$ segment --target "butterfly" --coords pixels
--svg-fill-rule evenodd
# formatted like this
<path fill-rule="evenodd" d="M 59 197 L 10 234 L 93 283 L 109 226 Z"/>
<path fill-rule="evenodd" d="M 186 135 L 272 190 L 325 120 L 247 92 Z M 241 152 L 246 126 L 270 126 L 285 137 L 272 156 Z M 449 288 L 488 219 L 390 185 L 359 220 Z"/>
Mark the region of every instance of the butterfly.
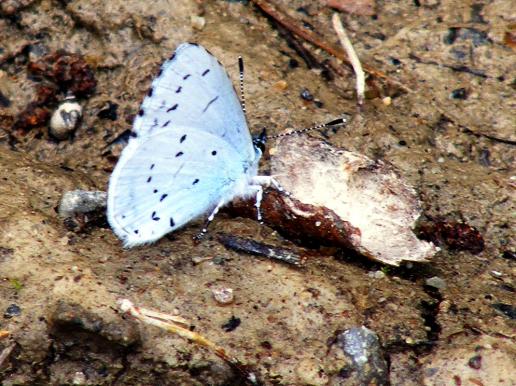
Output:
<path fill-rule="evenodd" d="M 247 198 L 255 196 L 259 219 L 261 219 L 259 208 L 264 186 L 277 185 L 271 176 L 258 176 L 258 165 L 266 138 L 264 133 L 253 141 L 247 125 L 244 111 L 231 81 L 221 63 L 203 47 L 194 43 L 182 43 L 171 57 L 163 63 L 146 96 L 134 120 L 132 134 L 113 171 L 109 181 L 107 208 L 107 218 L 114 232 L 123 242 L 125 247 L 129 247 L 154 242 L 166 234 L 182 227 L 193 219 L 209 214 L 208 221 L 212 220 L 219 209 L 236 198 Z M 241 75 L 243 70 L 243 64 L 240 60 Z"/>

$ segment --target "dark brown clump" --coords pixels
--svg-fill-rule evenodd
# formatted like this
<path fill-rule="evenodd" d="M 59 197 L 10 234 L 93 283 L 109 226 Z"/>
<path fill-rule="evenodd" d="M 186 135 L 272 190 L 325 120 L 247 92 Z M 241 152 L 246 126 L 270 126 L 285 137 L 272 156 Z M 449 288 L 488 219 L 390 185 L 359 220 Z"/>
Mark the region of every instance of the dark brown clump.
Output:
<path fill-rule="evenodd" d="M 475 254 L 482 252 L 484 248 L 484 239 L 477 229 L 463 222 L 440 220 L 435 219 L 431 221 L 421 223 L 418 228 L 418 232 L 421 238 L 441 246 L 446 245 L 449 249 L 456 250 L 464 250 L 469 251 Z"/>
<path fill-rule="evenodd" d="M 71 91 L 77 97 L 85 97 L 91 95 L 94 91 L 96 86 L 96 82 L 93 71 L 81 55 L 68 53 L 63 51 L 60 51 L 47 55 L 38 61 L 29 63 L 28 68 L 32 74 L 43 77 L 55 83 L 58 88 L 64 92 Z"/>
<path fill-rule="evenodd" d="M 12 126 L 14 132 L 13 135 L 15 135 L 26 132 L 35 127 L 41 126 L 46 124 L 50 118 L 50 110 L 45 107 L 47 104 L 56 103 L 57 88 L 51 84 L 44 83 L 39 85 L 36 90 L 36 96 L 34 100 L 28 104 L 26 108 L 16 117 Z"/>

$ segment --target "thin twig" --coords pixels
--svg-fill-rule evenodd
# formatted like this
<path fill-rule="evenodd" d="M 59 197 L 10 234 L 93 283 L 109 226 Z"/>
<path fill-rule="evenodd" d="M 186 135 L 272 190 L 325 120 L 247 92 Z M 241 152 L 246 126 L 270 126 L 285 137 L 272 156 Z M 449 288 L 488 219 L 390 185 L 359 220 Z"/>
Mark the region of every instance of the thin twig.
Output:
<path fill-rule="evenodd" d="M 355 72 L 356 76 L 356 86 L 358 105 L 362 106 L 364 101 L 365 85 L 365 75 L 362 66 L 358 57 L 353 47 L 351 42 L 346 33 L 339 16 L 337 13 L 334 13 L 332 20 L 333 26 L 339 38 L 341 44 L 345 50 L 349 58 L 349 60 Z"/>
<path fill-rule="evenodd" d="M 290 264 L 298 267 L 302 265 L 300 257 L 295 252 L 285 249 L 262 243 L 252 240 L 226 234 L 219 234 L 218 239 L 226 248 L 241 252 L 250 253 L 248 254 L 263 256 Z"/>
<path fill-rule="evenodd" d="M 15 345 L 13 342 L 12 344 L 6 347 L 0 354 L 0 367 L 1 367 L 7 358 L 8 358 L 15 346 Z"/>
<path fill-rule="evenodd" d="M 315 45 L 349 65 L 351 65 L 348 60 L 346 54 L 343 50 L 328 43 L 320 36 L 313 32 L 300 26 L 297 21 L 285 13 L 280 11 L 267 0 L 251 0 L 254 4 L 278 23 L 282 25 L 296 35 Z M 383 79 L 387 82 L 396 86 L 406 92 L 412 92 L 412 90 L 398 81 L 390 77 L 384 73 L 364 63 L 363 68 L 366 72 L 372 75 Z"/>
<path fill-rule="evenodd" d="M 158 312 L 135 306 L 129 299 L 118 299 L 119 306 L 122 311 L 147 324 L 155 326 L 180 336 L 208 349 L 225 361 L 245 377 L 244 378 L 251 384 L 259 384 L 255 374 L 247 370 L 241 362 L 237 359 L 228 355 L 223 348 L 210 341 L 201 335 L 177 324 L 178 323 L 184 325 L 189 323 L 182 318 Z"/>

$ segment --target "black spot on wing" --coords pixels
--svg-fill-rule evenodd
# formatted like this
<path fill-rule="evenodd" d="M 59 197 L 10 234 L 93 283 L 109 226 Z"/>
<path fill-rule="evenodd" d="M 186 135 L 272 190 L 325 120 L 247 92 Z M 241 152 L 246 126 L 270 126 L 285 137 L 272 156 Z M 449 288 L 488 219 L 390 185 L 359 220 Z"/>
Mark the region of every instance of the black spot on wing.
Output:
<path fill-rule="evenodd" d="M 151 87 L 148 92 L 147 95 L 150 97 L 152 97 L 153 93 L 153 88 Z"/>
<path fill-rule="evenodd" d="M 182 89 L 182 88 L 180 85 L 176 90 L 175 92 L 178 93 L 180 93 Z"/>
<path fill-rule="evenodd" d="M 184 80 L 188 79 L 191 75 L 192 74 L 188 74 L 184 76 L 183 79 Z"/>
<path fill-rule="evenodd" d="M 210 69 L 207 69 L 201 74 L 203 77 L 209 73 Z"/>
<path fill-rule="evenodd" d="M 163 124 L 162 127 L 167 127 L 170 122 L 170 120 L 169 120 Z"/>
<path fill-rule="evenodd" d="M 218 98 L 218 96 L 216 96 L 216 97 L 209 101 L 208 103 L 203 110 L 203 113 L 206 112 L 210 105 L 215 102 Z"/>
<path fill-rule="evenodd" d="M 218 153 L 216 152 L 218 151 L 214 150 L 210 153 L 214 156 Z"/>
<path fill-rule="evenodd" d="M 196 178 L 193 182 L 192 185 L 196 185 L 199 181 L 200 180 Z"/>
<path fill-rule="evenodd" d="M 160 202 L 161 202 L 169 195 L 167 194 L 163 194 L 160 198 Z"/>
<path fill-rule="evenodd" d="M 185 140 L 187 136 L 185 133 L 180 139 L 180 143 L 183 143 Z"/>
<path fill-rule="evenodd" d="M 158 191 L 159 190 L 155 189 L 154 188 L 153 193 L 158 193 Z"/>
<path fill-rule="evenodd" d="M 144 110 L 142 109 L 141 109 L 138 111 L 138 115 L 141 116 L 145 115 L 144 114 Z"/>
<path fill-rule="evenodd" d="M 172 217 L 170 217 L 170 226 L 173 227 L 175 226 L 175 223 Z"/>
<path fill-rule="evenodd" d="M 151 182 L 152 178 L 152 176 L 149 176 L 146 182 L 149 183 Z"/>
<path fill-rule="evenodd" d="M 138 234 L 139 232 L 138 228 L 137 230 L 136 228 L 134 231 L 135 234 Z"/>
<path fill-rule="evenodd" d="M 155 166 L 154 162 L 152 165 L 151 163 L 150 170 L 152 170 Z"/>
<path fill-rule="evenodd" d="M 177 103 L 175 104 L 165 111 L 169 112 L 177 109 L 178 105 Z"/>
<path fill-rule="evenodd" d="M 184 153 L 182 151 L 178 151 L 180 152 L 176 153 L 175 157 L 179 157 L 183 155 Z"/>
<path fill-rule="evenodd" d="M 151 219 L 155 221 L 159 221 L 160 219 L 161 218 L 156 216 L 156 211 L 153 211 L 151 217 Z"/>
<path fill-rule="evenodd" d="M 149 128 L 151 129 L 155 128 L 158 124 L 158 122 L 157 118 L 154 118 L 153 123 L 153 125 Z"/>
<path fill-rule="evenodd" d="M 175 57 L 176 53 L 174 52 L 173 52 L 169 59 L 169 60 L 173 60 Z"/>

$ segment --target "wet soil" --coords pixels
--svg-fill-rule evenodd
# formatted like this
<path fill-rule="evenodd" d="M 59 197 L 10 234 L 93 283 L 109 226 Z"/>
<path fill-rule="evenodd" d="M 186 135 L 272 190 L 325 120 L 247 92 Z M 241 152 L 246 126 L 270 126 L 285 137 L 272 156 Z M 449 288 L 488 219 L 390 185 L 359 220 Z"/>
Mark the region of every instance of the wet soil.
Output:
<path fill-rule="evenodd" d="M 516 97 L 515 10 L 511 0 L 487 2 L 440 1 L 377 2 L 373 17 L 342 13 L 341 17 L 361 60 L 404 85 L 408 92 L 372 78 L 364 108 L 357 113 L 354 95 L 354 74 L 343 65 L 344 76 L 329 74 L 298 54 L 305 49 L 319 64 L 332 59 L 321 50 L 299 40 L 296 51 L 291 38 L 251 2 L 137 1 L 52 1 L 10 0 L 0 3 L 0 305 L 1 312 L 0 334 L 0 377 L 2 384 L 203 385 L 243 384 L 237 373 L 213 354 L 181 338 L 121 316 L 115 301 L 122 296 L 141 306 L 184 317 L 199 332 L 247 364 L 264 384 L 296 385 L 355 384 L 333 342 L 340 331 L 364 325 L 378 334 L 389 369 L 384 384 L 511 384 L 516 377 L 514 334 L 515 210 Z M 212 225 L 209 237 L 197 246 L 190 241 L 200 227 L 196 223 L 149 246 L 125 250 L 102 218 L 71 230 L 56 213 L 63 192 L 76 189 L 104 190 L 122 146 L 111 143 L 127 130 L 162 61 L 183 41 L 196 41 L 209 49 L 226 67 L 233 79 L 237 79 L 237 55 L 245 58 L 247 109 L 251 132 L 266 126 L 271 133 L 327 121 L 346 113 L 354 117 L 345 129 L 314 134 L 333 144 L 391 162 L 419 193 L 426 223 L 421 236 L 439 243 L 442 250 L 428 263 L 389 269 L 346 250 L 319 248 L 304 251 L 305 265 L 299 268 L 227 250 L 217 241 L 216 232 L 223 232 L 297 250 L 297 246 L 256 221 L 219 215 Z M 59 142 L 48 134 L 48 119 L 69 86 L 80 78 L 59 81 L 33 73 L 31 65 L 61 50 L 78 55 L 96 79 L 79 98 L 84 118 L 71 138 Z M 303 26 L 338 44 L 330 23 L 332 12 L 323 2 L 277 1 L 276 5 Z M 232 287 L 235 301 L 223 307 L 213 299 L 211 288 Z M 221 327 L 236 317 L 241 323 L 230 332 Z M 456 242 L 467 233 L 471 242 Z M 266 154 L 262 168 L 269 168 Z"/>

